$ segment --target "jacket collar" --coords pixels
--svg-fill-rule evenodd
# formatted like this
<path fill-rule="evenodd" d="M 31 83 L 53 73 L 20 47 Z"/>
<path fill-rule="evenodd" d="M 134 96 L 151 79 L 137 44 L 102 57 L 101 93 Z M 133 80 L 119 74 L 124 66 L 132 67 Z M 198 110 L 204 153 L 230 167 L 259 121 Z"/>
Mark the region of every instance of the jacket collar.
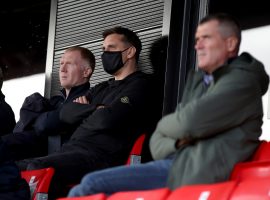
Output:
<path fill-rule="evenodd" d="M 68 98 L 69 98 L 77 94 L 79 94 L 83 92 L 88 90 L 90 88 L 90 84 L 91 83 L 87 82 L 81 85 L 72 87 L 69 94 Z M 66 91 L 63 87 L 61 90 L 61 94 L 62 94 L 65 99 L 66 97 Z"/>
<path fill-rule="evenodd" d="M 134 72 L 133 73 L 128 75 L 128 76 L 121 80 L 116 80 L 113 78 L 112 78 L 108 80 L 108 84 L 111 86 L 118 86 L 118 85 L 123 83 L 129 80 L 134 78 L 135 77 L 140 74 L 144 74 L 142 72 L 138 71 Z"/>

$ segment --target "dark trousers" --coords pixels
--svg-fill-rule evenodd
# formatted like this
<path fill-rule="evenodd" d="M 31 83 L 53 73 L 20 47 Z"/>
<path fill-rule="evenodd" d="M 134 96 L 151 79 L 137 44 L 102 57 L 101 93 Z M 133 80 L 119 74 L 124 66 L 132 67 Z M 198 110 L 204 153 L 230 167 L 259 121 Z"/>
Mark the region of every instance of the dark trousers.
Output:
<path fill-rule="evenodd" d="M 63 148 L 59 151 L 46 156 L 32 159 L 28 159 L 17 162 L 17 164 L 21 170 L 26 170 L 24 169 L 30 170 L 51 167 L 55 168 L 55 173 L 52 180 L 50 187 L 49 196 L 50 199 L 57 199 L 55 198 L 66 196 L 70 187 L 67 187 L 71 185 L 77 184 L 86 173 L 97 170 L 106 168 L 111 166 L 109 161 L 108 163 L 105 157 L 109 157 L 96 152 L 90 152 L 86 150 L 75 148 L 77 150 L 71 149 L 67 149 Z"/>
<path fill-rule="evenodd" d="M 19 160 L 29 158 L 42 156 L 47 155 L 48 150 L 48 141 L 47 137 L 43 136 L 39 136 L 33 131 L 23 131 L 25 132 L 17 133 L 12 133 L 2 136 L 2 139 L 4 143 L 5 143 L 7 147 L 11 157 L 15 160 Z"/>

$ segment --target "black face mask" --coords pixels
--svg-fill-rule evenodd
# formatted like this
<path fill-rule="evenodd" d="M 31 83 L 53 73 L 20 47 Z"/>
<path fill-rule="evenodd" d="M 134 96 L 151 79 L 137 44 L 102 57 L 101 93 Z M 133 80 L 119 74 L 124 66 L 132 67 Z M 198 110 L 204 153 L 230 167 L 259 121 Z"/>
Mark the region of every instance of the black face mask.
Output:
<path fill-rule="evenodd" d="M 104 51 L 102 55 L 101 56 L 102 61 L 104 70 L 108 73 L 112 75 L 116 72 L 121 68 L 125 65 L 124 64 L 122 60 L 122 52 L 123 52 L 130 48 L 129 47 L 122 51 Z"/>

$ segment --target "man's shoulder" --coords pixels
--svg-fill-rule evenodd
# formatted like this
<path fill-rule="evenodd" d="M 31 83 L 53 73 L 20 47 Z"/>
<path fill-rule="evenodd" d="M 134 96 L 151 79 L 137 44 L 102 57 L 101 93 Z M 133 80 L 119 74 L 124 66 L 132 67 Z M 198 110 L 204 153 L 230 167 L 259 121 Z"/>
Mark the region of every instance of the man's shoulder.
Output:
<path fill-rule="evenodd" d="M 137 72 L 132 75 L 133 76 L 128 77 L 125 81 L 123 81 L 122 87 L 127 87 L 131 89 L 136 89 L 141 90 L 142 93 L 143 91 L 144 90 L 149 90 L 152 86 L 153 88 L 153 83 L 155 82 L 150 74 L 148 74 L 141 72 Z"/>
<path fill-rule="evenodd" d="M 105 81 L 103 81 L 95 85 L 93 88 L 101 88 L 106 87 L 113 84 L 120 85 L 128 85 L 130 83 L 141 83 L 150 81 L 151 80 L 150 75 L 140 71 L 137 71 L 133 73 L 127 76 L 127 77 L 120 81 L 115 81 L 115 79 L 113 78 L 111 78 Z M 120 83 L 117 83 L 118 82 Z"/>
<path fill-rule="evenodd" d="M 109 79 L 105 81 L 100 82 L 95 85 L 92 87 L 91 86 L 92 91 L 94 89 L 99 89 L 107 87 L 109 84 L 109 82 L 113 80 L 111 77 L 110 79 Z"/>

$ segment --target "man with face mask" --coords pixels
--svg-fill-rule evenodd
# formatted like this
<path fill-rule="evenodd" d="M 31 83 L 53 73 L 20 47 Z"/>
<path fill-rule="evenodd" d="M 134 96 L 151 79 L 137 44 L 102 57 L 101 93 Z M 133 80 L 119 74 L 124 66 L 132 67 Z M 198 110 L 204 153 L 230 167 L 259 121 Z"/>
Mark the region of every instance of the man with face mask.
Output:
<path fill-rule="evenodd" d="M 147 119 L 149 118 L 148 113 L 152 105 L 149 102 L 148 75 L 138 71 L 137 64 L 141 47 L 141 42 L 136 34 L 131 30 L 121 27 L 115 27 L 104 32 L 103 53 L 101 57 L 105 71 L 113 75 L 113 78 L 101 83 L 90 89 L 87 95 L 77 98 L 72 104 L 64 105 L 60 113 L 60 119 L 69 124 L 81 123 L 75 131 L 68 142 L 64 144 L 60 150 L 48 156 L 33 159 L 29 162 L 28 169 L 34 169 L 47 167 L 51 167 L 55 168 L 56 172 L 52 182 L 50 195 L 56 197 L 60 195 L 53 192 L 62 190 L 58 187 L 73 183 L 78 183 L 84 174 L 95 170 L 124 164 L 126 161 L 131 148 L 136 138 L 146 130 Z"/>

